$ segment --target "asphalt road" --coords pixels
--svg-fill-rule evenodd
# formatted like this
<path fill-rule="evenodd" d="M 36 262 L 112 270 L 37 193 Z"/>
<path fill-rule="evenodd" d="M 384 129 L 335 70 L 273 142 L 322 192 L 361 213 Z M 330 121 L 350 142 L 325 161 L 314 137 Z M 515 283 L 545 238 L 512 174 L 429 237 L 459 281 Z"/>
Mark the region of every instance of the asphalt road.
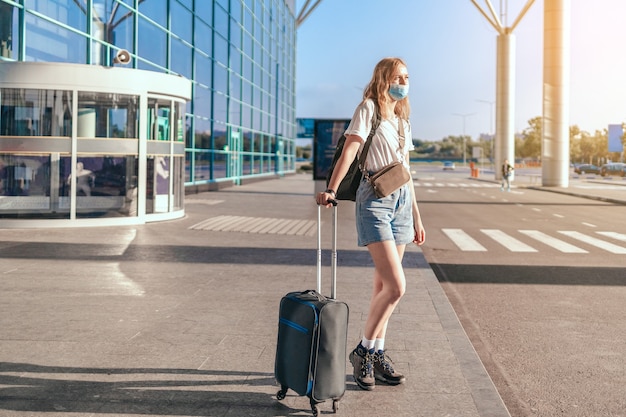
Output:
<path fill-rule="evenodd" d="M 524 416 L 626 416 L 626 318 L 623 313 L 626 302 L 626 219 L 624 206 L 541 191 L 514 188 L 511 193 L 504 192 L 495 184 L 469 180 L 466 172 L 422 169 L 416 173 L 416 192 L 427 232 L 427 242 L 423 249 L 473 344 L 513 417 Z"/>

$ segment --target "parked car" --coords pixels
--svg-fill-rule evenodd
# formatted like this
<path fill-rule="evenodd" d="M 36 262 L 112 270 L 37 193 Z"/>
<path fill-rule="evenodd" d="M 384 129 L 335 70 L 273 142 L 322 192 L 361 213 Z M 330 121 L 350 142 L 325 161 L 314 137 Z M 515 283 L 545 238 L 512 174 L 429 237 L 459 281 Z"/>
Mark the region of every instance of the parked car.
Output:
<path fill-rule="evenodd" d="M 609 163 L 603 165 L 600 169 L 600 175 L 604 177 L 605 176 L 619 176 L 624 177 L 626 174 L 626 164 L 622 163 Z"/>
<path fill-rule="evenodd" d="M 455 166 L 454 162 L 448 161 L 444 161 L 443 164 L 443 170 L 455 170 Z"/>
<path fill-rule="evenodd" d="M 598 174 L 599 172 L 599 167 L 596 166 L 592 164 L 581 164 L 576 166 L 575 165 L 574 171 L 575 173 L 584 175 L 585 174 Z"/>

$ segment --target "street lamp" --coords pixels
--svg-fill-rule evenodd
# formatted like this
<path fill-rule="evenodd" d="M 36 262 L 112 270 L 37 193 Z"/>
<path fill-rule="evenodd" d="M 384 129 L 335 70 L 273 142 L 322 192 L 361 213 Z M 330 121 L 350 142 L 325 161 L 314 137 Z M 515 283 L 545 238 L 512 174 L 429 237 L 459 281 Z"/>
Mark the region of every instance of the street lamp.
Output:
<path fill-rule="evenodd" d="M 463 121 L 463 166 L 467 165 L 466 164 L 466 133 L 465 135 L 466 119 L 467 117 L 475 115 L 477 113 L 467 113 L 463 114 L 459 113 L 453 113 L 454 116 L 457 116 L 462 117 Z"/>

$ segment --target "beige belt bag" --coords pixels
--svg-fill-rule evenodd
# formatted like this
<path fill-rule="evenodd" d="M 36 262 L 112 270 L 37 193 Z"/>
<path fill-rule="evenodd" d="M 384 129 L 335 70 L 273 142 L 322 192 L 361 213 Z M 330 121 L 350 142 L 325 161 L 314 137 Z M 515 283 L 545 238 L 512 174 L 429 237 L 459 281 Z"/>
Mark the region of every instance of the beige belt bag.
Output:
<path fill-rule="evenodd" d="M 369 181 L 373 187 L 376 195 L 379 198 L 385 197 L 397 190 L 410 180 L 410 175 L 408 171 L 401 162 L 395 162 L 386 166 L 374 174 L 369 177 Z"/>

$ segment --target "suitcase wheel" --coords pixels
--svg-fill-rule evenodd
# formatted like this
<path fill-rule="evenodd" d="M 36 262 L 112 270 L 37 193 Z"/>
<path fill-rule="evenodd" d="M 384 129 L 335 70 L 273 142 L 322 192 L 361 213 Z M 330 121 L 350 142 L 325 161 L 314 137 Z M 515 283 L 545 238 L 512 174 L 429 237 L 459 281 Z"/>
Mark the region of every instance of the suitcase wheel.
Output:
<path fill-rule="evenodd" d="M 334 399 L 336 400 L 333 400 L 333 404 L 332 409 L 333 409 L 333 413 L 337 413 L 338 409 L 339 400 L 338 399 Z"/>
<path fill-rule="evenodd" d="M 286 396 L 286 395 L 288 388 L 283 386 L 282 385 L 281 390 L 278 391 L 276 395 L 277 400 L 283 400 Z"/>
<path fill-rule="evenodd" d="M 318 417 L 320 412 L 320 409 L 318 404 L 311 401 L 311 406 L 313 417 Z"/>

